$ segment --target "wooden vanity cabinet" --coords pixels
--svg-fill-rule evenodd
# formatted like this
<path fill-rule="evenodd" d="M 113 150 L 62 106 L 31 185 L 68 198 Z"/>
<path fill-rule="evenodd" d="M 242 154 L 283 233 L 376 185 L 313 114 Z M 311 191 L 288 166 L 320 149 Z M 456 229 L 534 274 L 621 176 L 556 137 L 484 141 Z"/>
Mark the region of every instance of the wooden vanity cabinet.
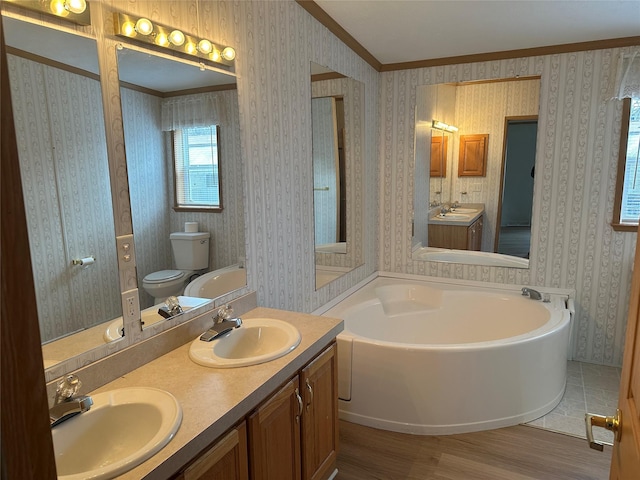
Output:
<path fill-rule="evenodd" d="M 299 392 L 299 377 L 295 376 L 248 418 L 251 480 L 301 480 L 301 456 L 300 423 L 303 407 L 303 402 Z"/>
<path fill-rule="evenodd" d="M 338 433 L 337 348 L 335 344 L 323 352 L 302 370 L 301 377 L 301 386 L 304 402 L 304 409 L 302 420 L 303 480 L 320 480 L 328 478 L 336 466 L 339 431 Z"/>
<path fill-rule="evenodd" d="M 292 378 L 267 399 L 240 424 L 229 432 L 182 471 L 174 480 L 327 480 L 336 467 L 338 439 L 337 348 L 334 342 L 310 362 Z"/>
<path fill-rule="evenodd" d="M 242 422 L 239 426 L 233 429 L 211 447 L 203 453 L 177 477 L 177 480 L 249 480 L 248 467 L 247 436 L 245 422 Z"/>
<path fill-rule="evenodd" d="M 334 343 L 313 360 L 253 414 L 249 418 L 249 442 L 250 476 L 251 480 L 323 480 L 328 478 L 336 467 L 338 439 L 337 394 L 337 349 Z"/>
<path fill-rule="evenodd" d="M 429 224 L 428 231 L 428 246 L 435 247 L 462 250 L 469 250 L 480 251 L 482 244 L 483 216 L 481 215 L 478 219 L 469 226 L 461 225 L 453 225 Z"/>

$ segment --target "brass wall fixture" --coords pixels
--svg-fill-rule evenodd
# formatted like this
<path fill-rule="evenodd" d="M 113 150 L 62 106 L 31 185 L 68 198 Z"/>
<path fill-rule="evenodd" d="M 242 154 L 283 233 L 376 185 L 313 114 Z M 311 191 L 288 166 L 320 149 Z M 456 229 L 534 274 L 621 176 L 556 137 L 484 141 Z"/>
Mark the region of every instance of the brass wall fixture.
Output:
<path fill-rule="evenodd" d="M 138 18 L 120 13 L 114 13 L 115 32 L 117 36 L 124 37 L 196 57 L 200 59 L 231 67 L 234 65 L 235 51 L 232 47 L 216 44 L 207 39 L 196 37 L 185 33 L 178 29 L 156 23 L 146 18 Z"/>
<path fill-rule="evenodd" d="M 458 131 L 458 128 L 456 127 L 434 119 L 433 121 L 432 119 L 432 128 L 434 129 L 441 130 L 449 132 L 454 132 Z"/>
<path fill-rule="evenodd" d="M 65 19 L 81 25 L 90 25 L 91 23 L 89 4 L 86 0 L 2 0 L 8 3 L 13 4 L 26 9 L 43 13 Z"/>

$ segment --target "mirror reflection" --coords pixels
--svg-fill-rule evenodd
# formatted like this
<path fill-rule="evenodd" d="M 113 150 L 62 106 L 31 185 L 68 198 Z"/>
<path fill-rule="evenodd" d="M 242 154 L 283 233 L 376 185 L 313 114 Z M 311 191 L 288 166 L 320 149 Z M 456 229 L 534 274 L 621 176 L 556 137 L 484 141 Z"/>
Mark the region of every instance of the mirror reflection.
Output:
<path fill-rule="evenodd" d="M 7 58 L 32 263 L 45 367 L 105 344 L 106 327 L 114 321 L 122 323 L 120 294 L 102 102 L 95 40 L 4 16 L 3 24 L 7 47 Z"/>
<path fill-rule="evenodd" d="M 528 268 L 529 263 L 538 114 L 540 79 L 536 77 L 450 84 L 417 86 L 416 98 L 414 217 L 412 245 L 413 259 L 418 260 Z"/>
<path fill-rule="evenodd" d="M 244 286 L 247 282 L 244 267 L 244 216 L 241 145 L 236 76 L 208 67 L 198 67 L 161 54 L 124 47 L 118 51 L 118 67 L 121 84 L 121 98 L 139 290 L 143 326 L 148 327 L 164 318 L 161 310 L 167 297 L 176 296 L 183 311 L 200 306 L 204 302 Z"/>
<path fill-rule="evenodd" d="M 316 290 L 345 274 L 363 263 L 362 240 L 362 158 L 364 134 L 364 87 L 362 83 L 333 71 L 323 66 L 311 62 L 312 159 L 313 169 L 315 265 L 316 273 Z"/>

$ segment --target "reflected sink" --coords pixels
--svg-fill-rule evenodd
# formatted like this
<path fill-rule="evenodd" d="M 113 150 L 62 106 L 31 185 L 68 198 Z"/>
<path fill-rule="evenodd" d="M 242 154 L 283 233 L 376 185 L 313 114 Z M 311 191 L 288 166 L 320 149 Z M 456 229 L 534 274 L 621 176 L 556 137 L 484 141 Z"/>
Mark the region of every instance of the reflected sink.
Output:
<path fill-rule="evenodd" d="M 182 410 L 175 397 L 168 392 L 155 388 L 139 387 L 112 390 L 107 392 L 91 395 L 94 403 L 90 410 L 65 421 L 52 429 L 56 466 L 59 480 L 102 479 L 112 478 L 137 466 L 159 451 L 173 438 L 179 427 L 182 419 Z"/>
<path fill-rule="evenodd" d="M 451 213 L 470 214 L 474 214 L 478 213 L 481 209 L 473 208 L 469 208 L 459 207 L 452 211 Z"/>
<path fill-rule="evenodd" d="M 431 220 L 467 220 L 473 217 L 475 214 L 467 213 L 460 213 L 457 211 L 455 212 L 448 212 L 444 215 L 440 214 L 433 216 Z"/>
<path fill-rule="evenodd" d="M 220 368 L 230 368 L 254 365 L 267 362 L 283 356 L 295 349 L 300 342 L 301 338 L 300 334 L 294 326 L 284 321 L 268 318 L 250 318 L 243 321 L 242 326 L 210 342 L 201 341 L 199 337 L 194 340 L 190 346 L 189 355 L 192 361 L 204 366 Z"/>

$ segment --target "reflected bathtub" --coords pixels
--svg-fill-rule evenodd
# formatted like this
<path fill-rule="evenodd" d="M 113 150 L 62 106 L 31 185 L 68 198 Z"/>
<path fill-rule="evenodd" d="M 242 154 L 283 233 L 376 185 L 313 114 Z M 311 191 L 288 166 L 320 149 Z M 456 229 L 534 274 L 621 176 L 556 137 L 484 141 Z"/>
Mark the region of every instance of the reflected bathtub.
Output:
<path fill-rule="evenodd" d="M 184 291 L 184 296 L 213 299 L 226 294 L 230 292 L 246 286 L 246 270 L 237 264 L 231 266 L 209 272 L 197 278 L 188 284 Z"/>
<path fill-rule="evenodd" d="M 477 251 L 463 250 L 455 250 L 433 247 L 421 247 L 413 251 L 412 256 L 413 260 L 419 260 L 478 265 L 494 266 L 499 267 L 524 268 L 529 268 L 529 260 L 524 258 L 501 254 Z"/>
<path fill-rule="evenodd" d="M 338 337 L 339 401 L 340 418 L 380 429 L 417 434 L 450 434 L 485 430 L 528 422 L 549 412 L 559 403 L 564 393 L 571 318 L 566 296 L 552 294 L 550 304 L 532 300 L 513 288 L 497 289 L 437 282 L 378 277 L 323 314 L 344 319 L 346 328 Z"/>

